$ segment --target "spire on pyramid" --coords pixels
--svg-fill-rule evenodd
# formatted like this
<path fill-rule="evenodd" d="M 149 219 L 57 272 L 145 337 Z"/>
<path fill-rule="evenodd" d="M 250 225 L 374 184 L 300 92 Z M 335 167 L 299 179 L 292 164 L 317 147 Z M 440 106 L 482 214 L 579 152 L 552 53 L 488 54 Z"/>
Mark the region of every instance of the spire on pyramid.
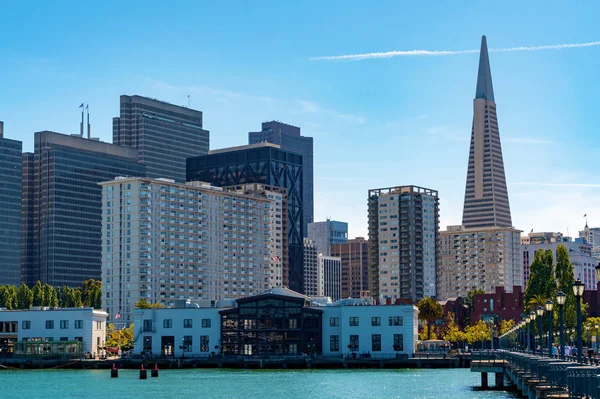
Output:
<path fill-rule="evenodd" d="M 494 96 L 491 73 L 487 46 L 486 37 L 482 36 L 480 55 L 479 64 L 476 92 L 475 98 L 481 98 L 489 100 L 494 101 Z"/>

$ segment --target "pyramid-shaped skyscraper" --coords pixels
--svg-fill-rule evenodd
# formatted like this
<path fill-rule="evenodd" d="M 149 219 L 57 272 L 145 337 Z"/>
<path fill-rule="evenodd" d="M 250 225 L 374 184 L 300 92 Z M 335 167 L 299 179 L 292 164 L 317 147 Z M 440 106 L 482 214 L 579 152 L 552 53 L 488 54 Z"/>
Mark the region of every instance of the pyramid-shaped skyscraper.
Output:
<path fill-rule="evenodd" d="M 465 228 L 500 227 L 512 227 L 510 209 L 502 153 L 498 122 L 486 38 L 482 37 L 475 99 L 473 104 L 474 108 L 464 206 L 462 223 Z"/>
<path fill-rule="evenodd" d="M 487 293 L 494 293 L 500 288 L 506 292 L 510 292 L 523 286 L 523 256 L 520 246 L 520 230 L 513 228 L 512 223 L 502 153 L 486 38 L 483 35 L 481 45 L 472 126 L 462 225 L 448 226 L 446 231 L 440 231 L 440 253 L 436 276 L 436 290 L 438 299 L 465 297 L 469 291 L 480 289 Z"/>

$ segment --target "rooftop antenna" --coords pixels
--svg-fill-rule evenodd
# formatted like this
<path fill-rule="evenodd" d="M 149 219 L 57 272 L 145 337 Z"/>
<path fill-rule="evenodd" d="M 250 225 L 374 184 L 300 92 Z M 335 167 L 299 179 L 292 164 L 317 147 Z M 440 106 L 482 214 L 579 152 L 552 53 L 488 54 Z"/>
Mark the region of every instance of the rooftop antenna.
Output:
<path fill-rule="evenodd" d="M 188 108 L 190 108 L 190 95 L 187 96 L 188 102 Z"/>
<path fill-rule="evenodd" d="M 85 108 L 87 113 L 87 138 L 90 139 L 91 137 L 91 129 L 89 111 L 89 104 L 87 104 Z"/>
<path fill-rule="evenodd" d="M 84 105 L 83 101 L 79 107 L 80 109 L 81 107 L 81 116 L 80 133 L 80 137 L 83 137 L 83 133 L 84 115 Z"/>

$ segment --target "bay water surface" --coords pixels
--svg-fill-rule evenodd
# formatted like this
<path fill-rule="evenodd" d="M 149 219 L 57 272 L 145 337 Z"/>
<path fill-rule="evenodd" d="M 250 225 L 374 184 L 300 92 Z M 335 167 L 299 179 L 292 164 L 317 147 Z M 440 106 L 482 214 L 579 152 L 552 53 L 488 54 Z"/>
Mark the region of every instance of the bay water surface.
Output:
<path fill-rule="evenodd" d="M 286 399 L 315 398 L 353 398 L 450 399 L 486 399 L 515 398 L 511 394 L 499 391 L 480 391 L 472 389 L 480 384 L 480 373 L 472 373 L 467 369 L 371 370 L 278 370 L 166 369 L 160 371 L 160 378 L 151 378 L 148 371 L 148 380 L 139 380 L 139 370 L 120 370 L 118 379 L 110 379 L 110 370 L 0 370 L 0 399 L 92 398 L 130 399 L 134 398 L 157 399 L 180 398 L 184 399 L 199 398 L 276 398 Z"/>

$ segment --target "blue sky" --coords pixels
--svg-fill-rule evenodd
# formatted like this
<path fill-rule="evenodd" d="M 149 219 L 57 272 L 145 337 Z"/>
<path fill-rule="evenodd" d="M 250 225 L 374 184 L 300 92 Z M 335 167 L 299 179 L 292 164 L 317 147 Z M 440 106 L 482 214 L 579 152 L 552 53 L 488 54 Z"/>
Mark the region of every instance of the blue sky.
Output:
<path fill-rule="evenodd" d="M 275 119 L 302 127 L 303 134 L 315 137 L 315 220 L 327 217 L 350 222 L 350 236 L 366 235 L 366 196 L 369 188 L 414 184 L 439 190 L 442 228 L 461 221 L 478 54 L 435 56 L 405 56 L 354 61 L 315 61 L 313 57 L 405 50 L 478 50 L 482 33 L 487 36 L 489 48 L 585 43 L 600 40 L 597 22 L 600 6 L 592 2 L 449 2 L 427 3 L 412 2 L 286 1 L 58 2 L 10 2 L 3 5 L 0 39 L 0 120 L 5 120 L 5 137 L 23 140 L 25 150 L 32 150 L 34 131 L 78 132 L 80 102 L 90 103 L 93 135 L 111 142 L 112 117 L 118 116 L 120 94 L 139 94 L 183 105 L 191 95 L 191 106 L 204 112 L 204 125 L 211 133 L 211 149 L 247 143 L 247 132 L 259 129 L 262 121 Z M 598 116 L 600 45 L 582 48 L 490 53 L 490 59 L 514 226 L 525 231 L 569 231 L 573 237 L 583 225 L 586 212 L 591 225 L 600 225 L 600 182 L 595 169 L 600 145 Z"/>

